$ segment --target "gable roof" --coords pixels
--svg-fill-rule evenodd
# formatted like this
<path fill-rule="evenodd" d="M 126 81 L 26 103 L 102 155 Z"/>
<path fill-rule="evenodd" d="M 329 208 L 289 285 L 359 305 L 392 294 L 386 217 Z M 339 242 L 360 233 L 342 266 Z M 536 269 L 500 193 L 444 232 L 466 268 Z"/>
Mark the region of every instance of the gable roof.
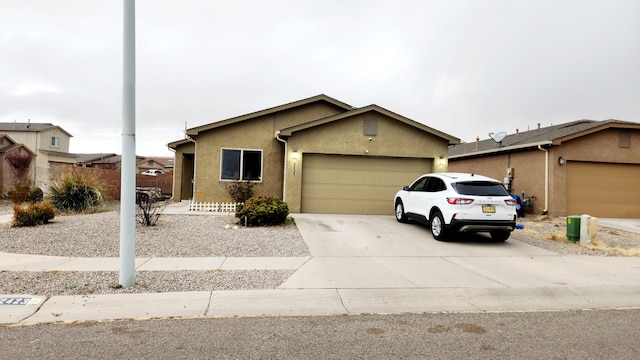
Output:
<path fill-rule="evenodd" d="M 325 102 L 349 112 L 354 107 L 323 94 L 274 107 L 243 115 L 224 120 L 188 129 L 184 132 L 190 136 L 197 136 L 199 132 L 208 130 L 236 123 L 246 120 L 283 111 L 310 104 L 317 102 Z"/>
<path fill-rule="evenodd" d="M 559 145 L 563 142 L 583 136 L 609 128 L 636 129 L 640 129 L 640 123 L 630 122 L 610 119 L 602 121 L 588 120 L 579 120 L 571 122 L 507 135 L 501 142 L 501 146 L 492 139 L 487 139 L 474 142 L 461 144 L 449 149 L 449 159 L 453 159 L 490 154 L 500 152 L 507 152 L 536 147 L 540 145 Z"/>
<path fill-rule="evenodd" d="M 0 132 L 6 131 L 13 132 L 40 132 L 51 129 L 56 128 L 64 133 L 70 137 L 74 137 L 62 128 L 56 125 L 49 123 L 34 123 L 30 122 L 24 123 L 13 122 L 13 123 L 0 122 Z"/>
<path fill-rule="evenodd" d="M 16 143 L 11 137 L 6 134 L 4 134 L 0 133 L 0 139 L 7 140 L 8 140 L 8 143 L 12 144 L 16 144 Z"/>
<path fill-rule="evenodd" d="M 351 110 L 346 112 L 315 120 L 280 130 L 280 136 L 286 137 L 291 136 L 294 132 L 303 130 L 335 121 L 362 114 L 369 112 L 374 112 L 385 115 L 399 121 L 431 134 L 438 136 L 449 141 L 449 144 L 459 144 L 460 140 L 452 136 L 410 119 L 393 112 L 374 104 L 364 107 Z"/>

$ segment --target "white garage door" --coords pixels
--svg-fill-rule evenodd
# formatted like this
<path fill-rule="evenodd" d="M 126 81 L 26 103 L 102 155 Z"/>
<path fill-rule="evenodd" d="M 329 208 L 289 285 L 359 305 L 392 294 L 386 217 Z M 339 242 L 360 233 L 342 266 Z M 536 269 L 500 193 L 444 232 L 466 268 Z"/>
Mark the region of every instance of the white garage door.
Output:
<path fill-rule="evenodd" d="M 587 214 L 598 217 L 617 218 L 640 218 L 640 165 L 581 162 L 567 162 L 567 215 L 578 215 Z"/>
<path fill-rule="evenodd" d="M 302 196 L 301 211 L 305 213 L 336 213 L 359 214 L 393 214 L 393 195 L 404 185 L 408 185 L 420 175 L 432 171 L 433 159 L 398 158 L 382 157 L 332 155 L 316 154 L 304 154 L 302 181 Z"/>

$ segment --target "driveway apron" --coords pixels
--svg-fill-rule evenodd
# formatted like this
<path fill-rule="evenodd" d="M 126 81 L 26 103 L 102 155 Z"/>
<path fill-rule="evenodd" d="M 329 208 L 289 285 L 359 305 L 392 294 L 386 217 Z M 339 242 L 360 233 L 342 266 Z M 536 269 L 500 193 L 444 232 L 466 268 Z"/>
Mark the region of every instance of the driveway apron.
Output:
<path fill-rule="evenodd" d="M 624 258 L 595 262 L 592 256 L 564 256 L 517 241 L 495 242 L 482 237 L 450 242 L 440 242 L 433 239 L 428 228 L 422 225 L 398 223 L 393 216 L 342 215 L 326 214 L 296 214 L 294 217 L 299 230 L 311 252 L 312 257 L 281 285 L 281 289 L 418 289 L 422 288 L 489 289 L 562 287 L 627 286 L 640 277 L 640 258 Z"/>

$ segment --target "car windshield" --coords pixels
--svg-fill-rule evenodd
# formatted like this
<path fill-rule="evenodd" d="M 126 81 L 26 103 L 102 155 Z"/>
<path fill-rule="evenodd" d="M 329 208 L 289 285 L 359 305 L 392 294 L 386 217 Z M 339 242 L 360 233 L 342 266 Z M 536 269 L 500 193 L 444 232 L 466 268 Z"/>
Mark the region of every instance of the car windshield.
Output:
<path fill-rule="evenodd" d="M 487 196 L 509 196 L 509 194 L 501 183 L 485 181 L 470 181 L 468 182 L 459 182 L 451 184 L 454 189 L 460 194 L 464 195 Z"/>

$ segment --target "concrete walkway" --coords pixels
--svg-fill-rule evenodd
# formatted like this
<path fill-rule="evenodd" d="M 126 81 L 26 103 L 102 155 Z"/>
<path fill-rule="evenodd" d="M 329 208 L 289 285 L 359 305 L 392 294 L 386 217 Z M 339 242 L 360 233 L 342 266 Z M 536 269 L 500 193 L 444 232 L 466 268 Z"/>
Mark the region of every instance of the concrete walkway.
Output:
<path fill-rule="evenodd" d="M 429 232 L 425 227 L 397 223 L 392 216 L 367 216 L 295 214 L 296 223 L 311 252 L 312 257 L 272 258 L 136 258 L 136 270 L 168 271 L 173 270 L 295 270 L 294 274 L 276 289 L 263 290 L 209 291 L 166 293 L 66 296 L 43 297 L 26 294 L 0 294 L 0 323 L 16 324 L 176 317 L 197 317 L 315 315 L 375 313 L 486 311 L 518 311 L 617 308 L 640 307 L 640 258 L 622 257 L 563 256 L 516 241 L 503 243 L 444 243 L 425 238 Z M 118 258 L 95 258 L 85 259 L 0 253 L 0 271 L 118 271 Z M 170 209 L 174 214 L 184 210 L 179 203 Z"/>

